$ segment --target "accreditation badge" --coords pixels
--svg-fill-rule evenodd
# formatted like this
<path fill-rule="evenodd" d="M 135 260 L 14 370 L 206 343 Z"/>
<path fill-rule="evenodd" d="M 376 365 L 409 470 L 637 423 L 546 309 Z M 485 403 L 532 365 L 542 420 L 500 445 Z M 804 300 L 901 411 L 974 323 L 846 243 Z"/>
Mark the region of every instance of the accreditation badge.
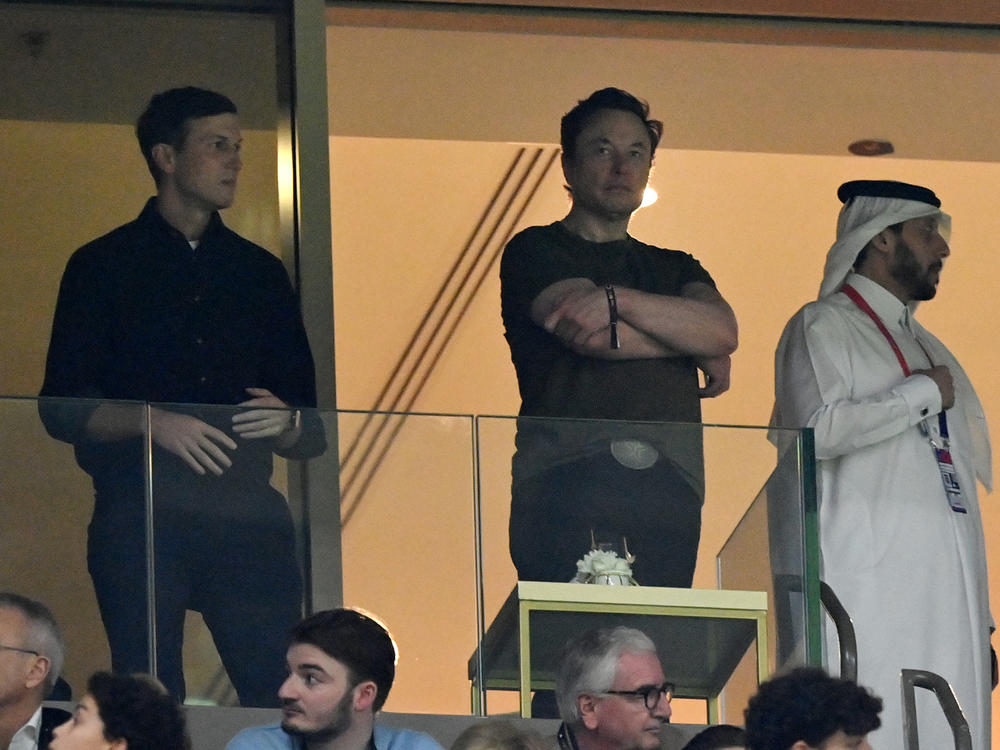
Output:
<path fill-rule="evenodd" d="M 967 510 L 949 448 L 935 446 L 934 449 L 945 492 L 951 509 L 955 512 L 966 514 Z"/>

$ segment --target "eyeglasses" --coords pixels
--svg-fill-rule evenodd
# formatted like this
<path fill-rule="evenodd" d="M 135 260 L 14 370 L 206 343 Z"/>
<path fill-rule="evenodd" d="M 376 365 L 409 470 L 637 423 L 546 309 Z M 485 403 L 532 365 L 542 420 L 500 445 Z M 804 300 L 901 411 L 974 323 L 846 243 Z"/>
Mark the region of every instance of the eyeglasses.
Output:
<path fill-rule="evenodd" d="M 605 690 L 602 694 L 623 696 L 636 698 L 641 696 L 647 709 L 651 710 L 655 709 L 660 700 L 661 696 L 665 696 L 668 703 L 670 702 L 676 686 L 670 682 L 665 682 L 661 685 L 654 685 L 642 686 L 633 690 Z"/>
<path fill-rule="evenodd" d="M 6 645 L 0 644 L 0 650 L 6 650 L 38 656 L 40 656 L 40 653 L 34 650 L 8 646 Z"/>

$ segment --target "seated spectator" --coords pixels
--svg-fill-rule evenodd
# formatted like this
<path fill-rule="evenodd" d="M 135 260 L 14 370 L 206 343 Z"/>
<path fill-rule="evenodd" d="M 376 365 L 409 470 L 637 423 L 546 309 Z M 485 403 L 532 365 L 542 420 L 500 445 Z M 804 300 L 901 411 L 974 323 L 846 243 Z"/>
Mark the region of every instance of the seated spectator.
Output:
<path fill-rule="evenodd" d="M 761 684 L 757 694 L 751 698 L 745 713 L 747 750 L 847 750 L 872 750 L 866 736 L 879 727 L 883 701 L 852 681 L 828 676 L 821 668 L 802 667 Z"/>
<path fill-rule="evenodd" d="M 351 609 L 334 609 L 313 614 L 293 628 L 286 658 L 289 675 L 278 691 L 283 717 L 282 723 L 243 730 L 230 741 L 226 750 L 443 750 L 435 740 L 419 732 L 392 729 L 376 724 L 375 716 L 385 702 L 395 675 L 396 647 L 389 633 L 372 618 Z"/>
<path fill-rule="evenodd" d="M 658 750 L 660 746 L 660 728 L 670 719 L 673 685 L 666 681 L 654 643 L 642 631 L 620 626 L 585 632 L 567 645 L 559 666 L 556 685 L 556 698 L 563 723 L 559 730 L 558 739 L 561 750 Z"/>
<path fill-rule="evenodd" d="M 745 731 L 738 726 L 727 724 L 711 725 L 696 735 L 684 746 L 683 750 L 746 750 L 746 738 Z"/>
<path fill-rule="evenodd" d="M 71 716 L 66 711 L 41 705 L 51 691 L 61 671 L 64 657 L 64 646 L 61 634 L 52 613 L 42 604 L 17 594 L 2 592 L 0 596 L 0 750 L 47 750 L 53 729 Z"/>
<path fill-rule="evenodd" d="M 452 744 L 450 750 L 550 750 L 550 745 L 539 733 L 527 728 L 520 727 L 509 721 L 493 719 L 474 724 L 465 729 Z"/>
<path fill-rule="evenodd" d="M 50 747 L 54 750 L 190 750 L 191 746 L 187 732 L 182 708 L 160 683 L 146 675 L 119 675 L 99 671 L 88 680 L 87 693 L 77 706 L 70 720 L 55 729 Z"/>

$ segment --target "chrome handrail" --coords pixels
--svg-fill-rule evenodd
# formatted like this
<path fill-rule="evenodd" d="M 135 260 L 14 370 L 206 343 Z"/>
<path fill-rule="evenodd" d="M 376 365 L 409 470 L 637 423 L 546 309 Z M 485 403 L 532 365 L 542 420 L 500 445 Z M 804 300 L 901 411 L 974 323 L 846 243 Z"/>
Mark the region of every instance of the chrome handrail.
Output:
<path fill-rule="evenodd" d="M 956 750 L 972 750 L 973 746 L 970 729 L 952 688 L 948 682 L 938 674 L 924 670 L 903 669 L 900 676 L 903 710 L 904 750 L 919 750 L 918 732 L 915 699 L 915 687 L 921 687 L 934 692 L 952 730 Z"/>
<path fill-rule="evenodd" d="M 855 630 L 850 616 L 830 586 L 825 581 L 820 581 L 820 590 L 821 602 L 834 623 L 837 632 L 840 654 L 840 677 L 856 682 L 858 673 L 857 658 L 857 643 Z"/>
<path fill-rule="evenodd" d="M 852 619 L 830 586 L 822 580 L 819 582 L 821 604 L 833 622 L 837 633 L 840 655 L 840 676 L 851 681 L 857 681 L 857 641 Z M 775 595 L 778 600 L 778 617 L 783 611 L 787 611 L 787 605 L 780 601 L 779 593 L 787 597 L 792 591 L 802 593 L 802 576 L 785 574 L 775 576 Z"/>

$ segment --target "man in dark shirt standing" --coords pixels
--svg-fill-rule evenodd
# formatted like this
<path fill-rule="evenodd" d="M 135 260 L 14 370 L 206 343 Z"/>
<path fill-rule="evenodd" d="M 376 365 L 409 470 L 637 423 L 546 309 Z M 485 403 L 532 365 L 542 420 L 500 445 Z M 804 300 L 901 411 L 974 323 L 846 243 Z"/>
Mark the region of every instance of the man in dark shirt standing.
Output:
<path fill-rule="evenodd" d="M 234 104 L 221 94 L 189 87 L 154 95 L 137 124 L 137 136 L 158 190 L 137 219 L 80 248 L 69 260 L 60 287 L 41 395 L 176 404 L 234 405 L 241 408 L 151 407 L 147 414 L 152 446 L 158 677 L 181 700 L 185 693 L 181 657 L 185 609 L 201 611 L 243 705 L 272 705 L 284 675 L 284 636 L 301 615 L 301 580 L 295 556 L 294 531 L 285 498 L 270 486 L 272 451 L 289 458 L 306 458 L 325 449 L 321 427 L 304 427 L 297 408 L 316 406 L 314 366 L 294 294 L 280 260 L 225 227 L 217 212 L 232 204 L 240 169 L 242 136 Z M 116 672 L 148 671 L 144 451 L 147 410 L 126 404 L 43 401 L 39 409 L 50 435 L 74 444 L 78 462 L 93 478 L 96 500 L 88 540 L 88 563 L 111 648 Z"/>
<path fill-rule="evenodd" d="M 567 581 L 575 574 L 575 563 L 595 541 L 610 543 L 635 555 L 635 579 L 645 585 L 691 586 L 700 532 L 703 474 L 700 426 L 652 425 L 635 422 L 700 423 L 699 397 L 717 396 L 729 387 L 729 356 L 738 343 L 735 317 L 708 274 L 691 255 L 645 245 L 627 234 L 631 214 L 640 206 L 663 123 L 649 118 L 647 105 L 625 91 L 609 88 L 595 92 L 562 118 L 562 167 L 573 205 L 565 218 L 553 225 L 527 228 L 509 242 L 501 262 L 502 312 L 522 400 L 512 475 L 511 554 L 521 579 Z M 558 420 L 554 417 L 582 420 L 628 420 L 633 424 Z M 705 387 L 699 388 L 698 369 L 705 373 Z"/>

